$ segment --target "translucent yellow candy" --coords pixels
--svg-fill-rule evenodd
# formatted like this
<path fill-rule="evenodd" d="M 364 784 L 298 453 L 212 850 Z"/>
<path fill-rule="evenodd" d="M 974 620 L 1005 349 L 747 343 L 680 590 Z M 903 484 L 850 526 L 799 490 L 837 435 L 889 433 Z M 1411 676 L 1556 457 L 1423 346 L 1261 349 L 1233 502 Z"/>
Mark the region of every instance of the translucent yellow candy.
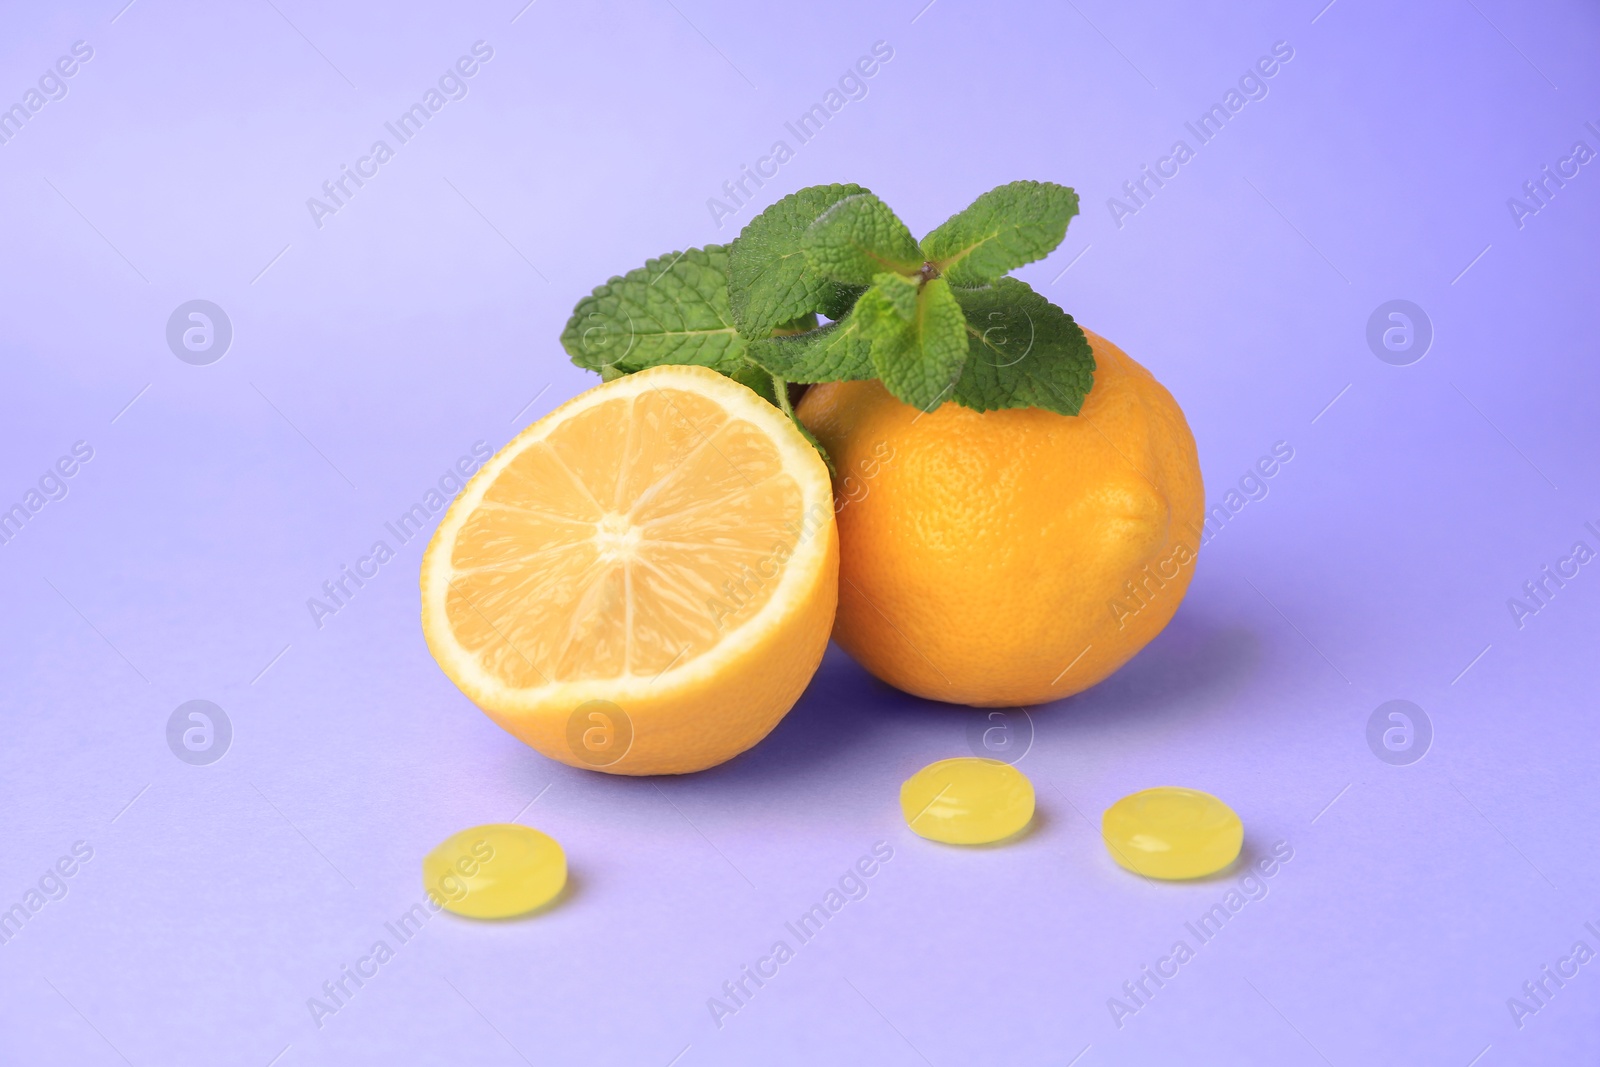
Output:
<path fill-rule="evenodd" d="M 1166 786 L 1149 789 L 1122 798 L 1104 812 L 1101 831 L 1111 857 L 1121 866 L 1148 877 L 1174 880 L 1203 877 L 1229 866 L 1239 854 L 1244 833 L 1238 815 L 1216 796 L 1192 789 Z"/>
<path fill-rule="evenodd" d="M 921 769 L 901 786 L 900 797 L 901 810 L 910 828 L 924 838 L 952 844 L 978 844 L 998 841 L 1020 831 L 1032 820 L 1035 804 L 1034 790 L 1028 778 L 1009 764 L 990 759 L 964 757 L 938 761 Z"/>
<path fill-rule="evenodd" d="M 472 918 L 504 918 L 522 914 L 548 903 L 560 893 L 567 880 L 566 858 L 560 845 L 550 836 L 520 824 L 487 824 L 453 834 L 424 857 L 422 865 L 425 890 L 445 909 Z"/>

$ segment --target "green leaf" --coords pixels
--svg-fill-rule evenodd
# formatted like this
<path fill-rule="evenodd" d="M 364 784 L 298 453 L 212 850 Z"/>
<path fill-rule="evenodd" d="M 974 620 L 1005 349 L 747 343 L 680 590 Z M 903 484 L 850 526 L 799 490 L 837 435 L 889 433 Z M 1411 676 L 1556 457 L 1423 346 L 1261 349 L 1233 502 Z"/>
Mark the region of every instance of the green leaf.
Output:
<path fill-rule="evenodd" d="M 912 402 L 930 411 L 950 396 L 950 391 L 958 380 L 968 357 L 965 316 L 946 279 L 936 278 L 923 284 L 917 302 L 919 338 L 922 352 L 923 376 L 928 384 Z"/>
<path fill-rule="evenodd" d="M 916 314 L 916 305 L 919 288 L 919 279 L 886 272 L 873 277 L 874 283 L 857 305 L 869 330 L 893 330 L 912 323 Z"/>
<path fill-rule="evenodd" d="M 830 288 L 825 295 L 823 305 L 818 309 L 819 313 L 834 321 L 842 321 L 859 298 L 868 289 L 867 285 L 846 285 L 839 283 L 830 283 Z"/>
<path fill-rule="evenodd" d="M 1078 197 L 1073 189 L 1048 182 L 1019 181 L 1003 185 L 978 197 L 968 208 L 953 216 L 922 240 L 921 251 L 955 286 L 979 286 L 995 280 L 1017 267 L 1045 257 L 1062 241 L 1070 219 L 1078 213 Z"/>
<path fill-rule="evenodd" d="M 843 315 L 829 313 L 829 306 L 836 306 L 840 298 L 838 285 L 812 271 L 801 243 L 807 228 L 837 201 L 865 191 L 853 183 L 806 187 L 775 202 L 748 223 L 728 249 L 728 285 L 731 311 L 740 330 L 749 337 L 764 337 L 780 324 L 811 312 L 821 311 L 836 319 Z"/>
<path fill-rule="evenodd" d="M 923 410 L 933 410 L 950 396 L 968 358 L 967 333 L 964 314 L 948 283 L 940 277 L 918 286 L 915 280 L 880 274 L 879 281 L 860 298 L 854 314 L 860 316 L 871 343 L 872 366 L 888 390 L 898 398 Z"/>
<path fill-rule="evenodd" d="M 817 274 L 847 285 L 861 285 L 873 281 L 875 275 L 885 272 L 907 275 L 916 274 L 923 262 L 923 256 L 909 230 L 878 197 L 864 191 L 839 200 L 813 222 L 804 235 L 803 244 L 808 261 Z"/>
<path fill-rule="evenodd" d="M 647 261 L 646 265 L 610 280 L 579 301 L 562 334 L 561 343 L 576 365 L 614 376 L 662 364 L 687 364 L 707 366 L 729 374 L 742 364 L 747 344 L 733 326 L 727 287 L 727 251 L 723 246 L 711 245 Z"/>
<path fill-rule="evenodd" d="M 817 314 L 811 313 L 785 322 L 776 327 L 772 333 L 776 336 L 787 336 L 804 333 L 816 329 L 818 325 Z"/>
<path fill-rule="evenodd" d="M 969 355 L 952 397 L 960 404 L 979 411 L 1034 407 L 1066 415 L 1077 415 L 1094 382 L 1095 360 L 1086 336 L 1070 316 L 1019 280 L 1004 277 L 986 288 L 954 289 L 954 296 L 964 313 Z"/>
<path fill-rule="evenodd" d="M 1093 384 L 1095 361 L 1086 336 L 1068 314 L 1004 272 L 1048 253 L 1060 240 L 1078 205 L 1073 190 L 1047 183 L 1019 182 L 994 189 L 918 243 L 881 200 L 856 185 L 817 186 L 786 197 L 752 222 L 729 249 L 713 245 L 651 260 L 643 267 L 611 280 L 577 303 L 561 342 L 577 365 L 598 371 L 606 381 L 661 363 L 708 366 L 740 382 L 791 415 L 786 384 L 879 378 L 900 400 L 930 411 L 948 399 L 979 411 L 1031 407 L 1077 415 Z"/>
<path fill-rule="evenodd" d="M 761 366 L 746 359 L 737 367 L 727 372 L 729 377 L 750 389 L 775 406 L 779 406 L 772 375 Z"/>
<path fill-rule="evenodd" d="M 871 344 L 863 329 L 861 320 L 852 313 L 842 320 L 808 332 L 791 336 L 751 341 L 748 358 L 772 373 L 789 381 L 808 383 L 869 379 L 877 376 L 870 358 Z"/>

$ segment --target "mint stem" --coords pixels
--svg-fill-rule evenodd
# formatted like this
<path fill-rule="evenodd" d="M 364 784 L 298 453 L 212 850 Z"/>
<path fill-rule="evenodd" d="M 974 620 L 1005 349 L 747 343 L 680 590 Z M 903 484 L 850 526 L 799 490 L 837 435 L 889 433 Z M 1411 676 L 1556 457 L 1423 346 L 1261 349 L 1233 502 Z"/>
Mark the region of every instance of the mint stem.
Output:
<path fill-rule="evenodd" d="M 791 421 L 805 439 L 815 448 L 822 459 L 831 477 L 836 476 L 837 472 L 832 460 L 827 451 L 820 442 L 805 426 L 798 418 L 789 399 L 789 382 L 773 373 L 772 380 L 779 407 Z"/>
<path fill-rule="evenodd" d="M 771 376 L 778 405 L 787 417 L 799 425 L 799 421 L 790 402 L 788 392 L 788 382 L 775 374 Z"/>

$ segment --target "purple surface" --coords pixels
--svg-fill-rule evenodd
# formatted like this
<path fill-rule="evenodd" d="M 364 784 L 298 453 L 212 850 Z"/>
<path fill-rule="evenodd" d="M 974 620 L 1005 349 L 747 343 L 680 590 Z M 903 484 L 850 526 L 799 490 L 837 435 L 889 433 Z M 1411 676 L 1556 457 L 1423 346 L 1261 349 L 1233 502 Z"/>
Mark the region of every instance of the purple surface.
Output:
<path fill-rule="evenodd" d="M 1520 621 L 1507 603 L 1581 541 L 1600 551 L 1595 281 L 1600 168 L 1589 162 L 1521 225 L 1506 202 L 1581 142 L 1600 151 L 1595 10 L 1577 2 L 1179 4 L 809 6 L 802 12 L 690 0 L 603 10 L 553 0 L 348 11 L 292 0 L 208 6 L 117 0 L 90 8 L 11 11 L 0 44 L 0 106 L 17 100 L 80 39 L 94 54 L 0 149 L 0 505 L 10 507 L 81 440 L 94 454 L 0 551 L 1 908 L 19 900 L 79 840 L 94 853 L 0 950 L 0 1062 L 93 1064 L 608 1063 L 1156 1064 L 1553 1064 L 1592 1059 L 1600 1030 L 1600 961 L 1584 965 L 1539 1006 L 1522 988 L 1584 943 L 1600 952 L 1594 723 L 1600 565 L 1589 563 Z M 763 204 L 807 183 L 868 184 L 921 234 L 991 186 L 1024 176 L 1075 185 L 1085 204 L 1060 250 L 1019 275 L 1151 368 L 1187 411 L 1214 504 L 1281 440 L 1295 455 L 1205 548 L 1187 601 L 1167 631 L 1117 676 L 1082 696 L 1032 712 L 1038 827 L 1010 848 L 958 851 L 912 837 L 896 810 L 897 784 L 927 761 L 965 753 L 972 712 L 897 695 L 832 650 L 808 694 L 767 742 L 727 766 L 683 780 L 622 780 L 556 766 L 502 733 L 454 690 L 427 653 L 417 623 L 415 540 L 319 630 L 305 604 L 479 440 L 492 446 L 589 383 L 555 341 L 573 302 L 600 281 L 671 249 L 729 238 Z M 1215 791 L 1243 815 L 1251 860 L 1286 840 L 1294 856 L 1204 945 L 1186 930 L 1238 881 L 1151 886 L 1114 867 L 1098 840 L 1098 813 L 1123 794 L 1164 782 Z M 576 885 L 564 905 L 530 922 L 488 925 L 439 916 L 403 945 L 384 927 L 420 899 L 419 856 L 457 828 L 519 817 L 565 843 Z M 494 57 L 320 229 L 305 205 L 478 40 Z M 706 205 L 879 40 L 893 59 L 720 230 Z M 163 337 L 172 310 L 194 298 L 220 304 L 234 327 L 226 357 L 205 367 L 177 360 Z M 163 732 L 175 707 L 214 700 L 233 723 L 232 749 L 210 767 L 176 760 Z M 1391 366 L 1367 346 L 1367 318 L 1392 298 L 1425 308 L 1435 337 L 1419 363 Z M 1368 748 L 1368 717 L 1393 698 L 1424 708 L 1434 735 L 1421 761 L 1391 766 Z M 894 850 L 856 900 L 802 946 L 785 929 L 880 840 Z M 1281 40 L 1294 54 L 1209 144 L 1185 130 Z M 1120 227 L 1106 203 L 1182 137 L 1195 156 Z M 382 938 L 395 954 L 319 1028 L 306 1002 Z M 719 1028 L 707 1002 L 782 939 L 796 954 Z M 1107 1003 L 1182 939 L 1195 955 L 1120 1027 Z"/>

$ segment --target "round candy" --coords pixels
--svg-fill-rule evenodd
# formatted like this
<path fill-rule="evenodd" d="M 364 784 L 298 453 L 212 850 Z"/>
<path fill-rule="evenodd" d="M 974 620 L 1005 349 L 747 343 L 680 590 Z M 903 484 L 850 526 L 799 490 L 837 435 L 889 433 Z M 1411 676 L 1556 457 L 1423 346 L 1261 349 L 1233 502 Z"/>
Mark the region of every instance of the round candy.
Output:
<path fill-rule="evenodd" d="M 438 904 L 454 913 L 475 918 L 505 918 L 530 912 L 554 899 L 566 884 L 567 870 L 564 852 L 556 840 L 541 832 L 519 824 L 489 824 L 464 830 L 452 835 L 427 854 L 422 861 L 424 888 Z"/>
<path fill-rule="evenodd" d="M 1193 879 L 1214 873 L 1230 865 L 1240 853 L 1244 831 L 1238 815 L 1217 797 L 1201 791 L 1164 785 L 1123 797 L 1104 812 L 1101 831 L 1111 857 L 1122 867 L 1148 877 L 1164 879 Z"/>
<path fill-rule="evenodd" d="M 979 844 L 997 841 L 1017 833 L 1030 823 L 1035 807 L 1035 793 L 1028 778 L 1011 765 L 994 759 L 963 757 L 938 761 L 921 769 L 901 786 L 900 805 L 909 828 L 924 838 L 951 844 Z"/>

